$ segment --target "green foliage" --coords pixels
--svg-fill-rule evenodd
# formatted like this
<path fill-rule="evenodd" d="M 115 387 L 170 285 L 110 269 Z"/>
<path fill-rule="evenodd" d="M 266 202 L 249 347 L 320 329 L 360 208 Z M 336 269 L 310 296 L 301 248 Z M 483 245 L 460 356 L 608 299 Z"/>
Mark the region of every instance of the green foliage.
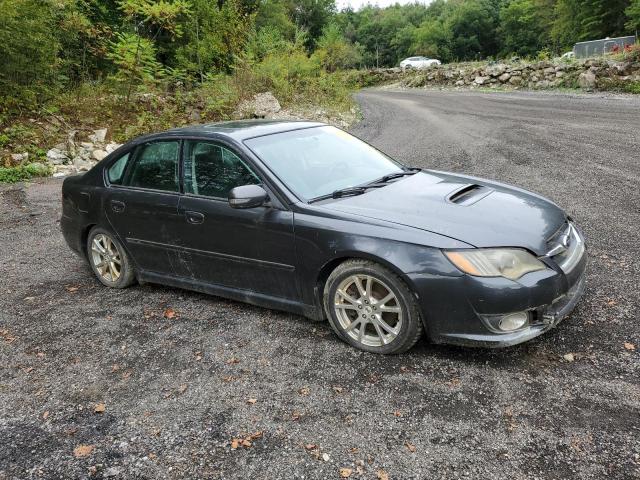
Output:
<path fill-rule="evenodd" d="M 314 55 L 327 72 L 333 72 L 339 69 L 346 69 L 354 67 L 360 63 L 361 59 L 361 55 L 357 48 L 345 39 L 337 24 L 332 24 L 324 29 L 323 34 L 318 41 L 316 50 Z"/>
<path fill-rule="evenodd" d="M 640 30 L 640 0 L 631 0 L 625 12 L 628 18 L 628 22 L 626 24 L 627 29 L 630 31 L 636 31 Z"/>
<path fill-rule="evenodd" d="M 31 163 L 33 164 L 23 165 L 12 167 L 0 167 L 0 183 L 14 183 L 30 179 L 36 177 L 41 177 L 49 175 L 51 173 L 49 168 L 43 164 Z"/>
<path fill-rule="evenodd" d="M 114 41 L 110 42 L 110 47 L 107 56 L 116 66 L 117 70 L 110 78 L 124 91 L 129 95 L 132 87 L 154 84 L 163 74 L 163 67 L 156 59 L 156 50 L 152 41 L 134 34 L 124 33 L 117 33 Z"/>

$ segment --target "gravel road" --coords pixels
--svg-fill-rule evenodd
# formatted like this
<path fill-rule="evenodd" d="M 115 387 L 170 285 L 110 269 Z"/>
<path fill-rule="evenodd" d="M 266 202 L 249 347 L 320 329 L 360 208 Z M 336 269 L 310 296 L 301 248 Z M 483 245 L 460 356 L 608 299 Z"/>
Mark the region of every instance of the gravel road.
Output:
<path fill-rule="evenodd" d="M 429 345 L 424 341 L 406 355 L 385 357 L 359 352 L 338 341 L 325 323 L 180 290 L 148 285 L 120 291 L 101 287 L 86 265 L 70 252 L 59 233 L 60 180 L 50 180 L 0 189 L 0 479 L 27 478 L 339 478 L 341 473 L 351 478 L 640 479 L 640 262 L 640 164 L 640 98 L 587 95 L 369 90 L 356 95 L 365 117 L 352 131 L 410 165 L 468 173 L 502 180 L 542 193 L 566 208 L 582 226 L 589 241 L 591 258 L 586 296 L 573 315 L 552 332 L 525 345 L 494 351 Z"/>

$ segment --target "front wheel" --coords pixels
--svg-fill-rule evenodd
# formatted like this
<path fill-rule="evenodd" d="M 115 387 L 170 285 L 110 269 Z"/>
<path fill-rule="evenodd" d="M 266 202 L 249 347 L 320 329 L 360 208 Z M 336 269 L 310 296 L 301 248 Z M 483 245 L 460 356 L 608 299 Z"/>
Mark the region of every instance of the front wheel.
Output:
<path fill-rule="evenodd" d="M 126 288 L 135 282 L 135 272 L 131 261 L 124 248 L 112 233 L 99 227 L 95 227 L 89 232 L 87 243 L 87 256 L 92 269 L 97 278 L 105 285 L 114 288 Z"/>
<path fill-rule="evenodd" d="M 392 271 L 378 264 L 364 260 L 350 260 L 339 265 L 328 278 L 324 292 L 324 307 L 332 327 L 341 339 L 362 350 L 375 353 L 388 354 L 395 354 L 407 351 L 417 342 L 422 333 L 422 324 L 416 300 L 402 279 Z"/>

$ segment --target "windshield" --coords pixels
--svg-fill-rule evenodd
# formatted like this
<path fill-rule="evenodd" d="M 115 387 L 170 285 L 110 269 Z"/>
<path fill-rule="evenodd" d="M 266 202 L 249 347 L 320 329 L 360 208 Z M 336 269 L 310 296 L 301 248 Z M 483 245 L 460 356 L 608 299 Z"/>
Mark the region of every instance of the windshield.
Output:
<path fill-rule="evenodd" d="M 322 126 L 291 131 L 249 139 L 245 143 L 266 165 L 269 169 L 299 197 L 305 201 L 329 194 L 335 191 L 372 182 L 386 175 L 403 171 L 402 166 L 390 158 L 364 142 L 334 127 Z"/>

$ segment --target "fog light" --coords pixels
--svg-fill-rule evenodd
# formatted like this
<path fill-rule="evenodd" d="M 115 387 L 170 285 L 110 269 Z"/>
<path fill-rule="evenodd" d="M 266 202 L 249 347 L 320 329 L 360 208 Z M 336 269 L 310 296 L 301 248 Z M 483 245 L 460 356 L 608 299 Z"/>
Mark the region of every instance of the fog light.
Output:
<path fill-rule="evenodd" d="M 528 323 L 529 317 L 528 312 L 518 312 L 516 313 L 508 314 L 501 318 L 498 327 L 501 331 L 510 331 L 517 330 L 523 327 Z"/>

